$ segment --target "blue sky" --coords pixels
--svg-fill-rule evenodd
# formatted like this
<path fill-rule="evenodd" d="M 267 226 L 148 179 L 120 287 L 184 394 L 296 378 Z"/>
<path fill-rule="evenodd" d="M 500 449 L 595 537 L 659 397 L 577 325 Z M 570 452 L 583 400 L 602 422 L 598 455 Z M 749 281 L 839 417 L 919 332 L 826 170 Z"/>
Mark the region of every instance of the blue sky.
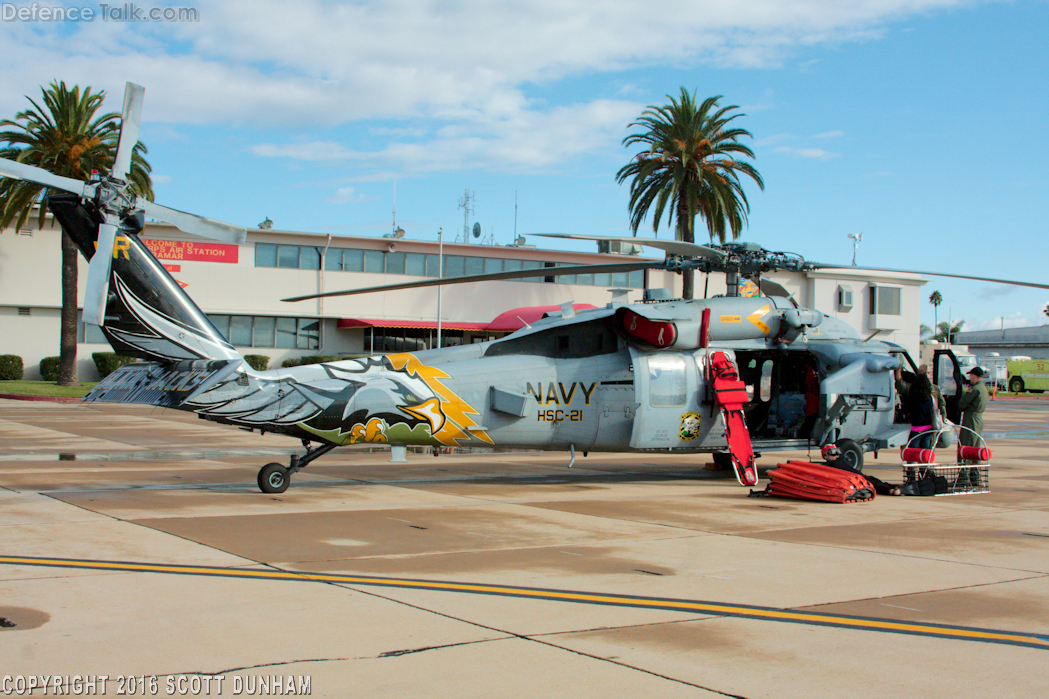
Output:
<path fill-rule="evenodd" d="M 396 184 L 397 221 L 410 238 L 435 239 L 438 226 L 452 239 L 464 226 L 458 202 L 467 186 L 475 195 L 473 220 L 500 245 L 540 231 L 629 236 L 628 191 L 613 175 L 634 153 L 620 145 L 633 118 L 683 87 L 739 107 L 767 188 L 745 185 L 752 212 L 743 239 L 819 261 L 849 263 L 853 252 L 848 233 L 864 233 L 857 257 L 861 265 L 932 270 L 1048 283 L 1049 160 L 1049 1 L 942 0 L 784 1 L 661 0 L 566 4 L 559 0 L 491 2 L 149 2 L 137 7 L 193 7 L 200 13 L 196 22 L 74 22 L 0 21 L 6 66 L 0 113 L 10 117 L 53 78 L 108 91 L 107 107 L 119 111 L 125 80 L 147 87 L 141 139 L 149 146 L 158 202 L 247 227 L 271 217 L 277 228 L 374 237 L 390 231 Z M 968 330 L 1043 324 L 1049 292 L 933 277 L 922 295 L 941 291 L 940 320 L 965 318 Z M 925 303 L 922 321 L 932 326 L 932 307 Z M 563 245 L 592 251 L 592 243 Z"/>

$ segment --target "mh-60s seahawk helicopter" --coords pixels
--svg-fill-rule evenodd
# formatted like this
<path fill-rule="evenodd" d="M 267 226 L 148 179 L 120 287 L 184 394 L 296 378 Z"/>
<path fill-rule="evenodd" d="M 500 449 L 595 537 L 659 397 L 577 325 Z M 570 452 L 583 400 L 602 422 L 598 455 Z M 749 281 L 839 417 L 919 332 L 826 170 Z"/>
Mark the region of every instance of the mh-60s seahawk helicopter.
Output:
<path fill-rule="evenodd" d="M 202 419 L 301 438 L 306 454 L 260 468 L 257 481 L 263 493 L 284 492 L 294 473 L 337 446 L 357 444 L 493 447 L 572 451 L 617 451 L 713 453 L 716 461 L 733 467 L 742 485 L 758 482 L 753 451 L 802 448 L 837 442 L 851 468 L 861 469 L 864 452 L 902 445 L 910 426 L 896 421 L 894 369 L 917 370 L 912 359 L 896 344 L 862 340 L 850 325 L 798 305 L 779 286 L 760 279 L 761 272 L 836 267 L 749 245 L 708 246 L 636 238 L 622 239 L 665 250 L 667 259 L 543 269 L 544 276 L 654 268 L 726 272 L 730 296 L 633 304 L 613 302 L 603 309 L 574 310 L 572 305 L 506 337 L 481 343 L 269 371 L 254 371 L 139 240 L 145 215 L 175 224 L 185 232 L 231 242 L 243 242 L 246 230 L 140 200 L 130 193 L 125 179 L 138 130 L 143 90 L 129 83 L 113 172 L 89 184 L 0 158 L 0 175 L 29 180 L 67 193 L 50 195 L 48 205 L 63 228 L 90 261 L 83 317 L 99 326 L 116 352 L 147 361 L 124 366 L 102 381 L 84 400 L 149 404 L 196 412 Z M 328 293 L 324 296 L 455 283 L 535 276 L 534 269 Z M 962 377 L 956 359 L 934 362 L 934 381 L 956 387 L 944 397 L 955 421 Z M 737 293 L 740 278 L 759 283 L 764 295 L 745 297 Z M 952 276 L 1044 288 L 1048 285 L 947 274 Z"/>

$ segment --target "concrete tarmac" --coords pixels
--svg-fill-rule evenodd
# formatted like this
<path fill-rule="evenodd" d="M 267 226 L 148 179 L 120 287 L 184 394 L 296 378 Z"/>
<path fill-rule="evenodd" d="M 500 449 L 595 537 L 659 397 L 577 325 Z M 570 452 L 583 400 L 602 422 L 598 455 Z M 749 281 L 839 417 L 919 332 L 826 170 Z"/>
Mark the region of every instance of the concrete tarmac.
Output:
<path fill-rule="evenodd" d="M 749 497 L 730 475 L 702 469 L 709 457 L 592 453 L 569 470 L 567 454 L 511 453 L 430 456 L 409 454 L 409 464 L 391 464 L 388 453 L 340 449 L 314 462 L 281 495 L 263 495 L 254 483 L 258 467 L 302 451 L 295 440 L 215 425 L 185 413 L 149 407 L 0 400 L 0 696 L 60 690 L 144 696 L 252 696 L 301 693 L 322 697 L 889 697 L 1044 696 L 1049 684 L 1049 401 L 1030 398 L 991 402 L 986 431 L 991 448 L 990 493 L 929 498 L 887 497 L 850 505 Z M 867 471 L 887 481 L 900 481 L 897 453 L 885 452 L 867 455 Z M 763 455 L 762 469 L 806 453 Z"/>

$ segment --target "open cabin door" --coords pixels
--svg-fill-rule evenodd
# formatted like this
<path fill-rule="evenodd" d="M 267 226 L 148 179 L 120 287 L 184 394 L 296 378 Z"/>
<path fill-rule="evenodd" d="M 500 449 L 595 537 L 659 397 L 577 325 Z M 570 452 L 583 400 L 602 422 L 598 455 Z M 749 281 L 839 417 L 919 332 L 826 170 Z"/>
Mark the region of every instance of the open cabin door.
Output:
<path fill-rule="evenodd" d="M 933 371 L 933 383 L 938 386 L 945 401 L 948 420 L 960 425 L 961 419 L 959 404 L 966 378 L 962 375 L 960 363 L 952 351 L 948 349 L 937 349 L 934 354 Z"/>
<path fill-rule="evenodd" d="M 651 449 L 692 448 L 701 446 L 715 419 L 701 411 L 702 377 L 695 357 L 691 353 L 667 351 L 657 352 L 643 352 L 630 348 L 634 374 L 635 399 L 638 405 L 629 446 L 636 449 Z"/>

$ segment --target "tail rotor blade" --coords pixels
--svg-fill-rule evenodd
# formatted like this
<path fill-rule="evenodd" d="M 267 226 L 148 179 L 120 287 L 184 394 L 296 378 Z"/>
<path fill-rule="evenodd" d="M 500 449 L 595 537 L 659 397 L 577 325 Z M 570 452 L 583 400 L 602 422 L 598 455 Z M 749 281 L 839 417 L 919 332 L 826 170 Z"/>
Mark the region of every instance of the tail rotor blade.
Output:
<path fill-rule="evenodd" d="M 111 174 L 112 176 L 126 181 L 131 164 L 133 149 L 137 145 L 144 94 L 144 87 L 128 82 L 126 88 L 118 146 Z"/>
<path fill-rule="evenodd" d="M 140 199 L 138 204 L 149 217 L 172 224 L 187 233 L 232 244 L 243 244 L 246 240 L 246 229 L 185 212 L 173 209 Z"/>
<path fill-rule="evenodd" d="M 27 181 L 86 197 L 94 196 L 96 185 L 89 185 L 83 181 L 53 174 L 44 169 L 0 157 L 0 175 L 14 179 Z"/>
<path fill-rule="evenodd" d="M 118 227 L 111 223 L 106 222 L 99 225 L 98 240 L 95 253 L 91 259 L 88 271 L 83 308 L 83 316 L 84 322 L 101 326 L 103 322 L 108 292 L 108 288 L 114 249 Z"/>

